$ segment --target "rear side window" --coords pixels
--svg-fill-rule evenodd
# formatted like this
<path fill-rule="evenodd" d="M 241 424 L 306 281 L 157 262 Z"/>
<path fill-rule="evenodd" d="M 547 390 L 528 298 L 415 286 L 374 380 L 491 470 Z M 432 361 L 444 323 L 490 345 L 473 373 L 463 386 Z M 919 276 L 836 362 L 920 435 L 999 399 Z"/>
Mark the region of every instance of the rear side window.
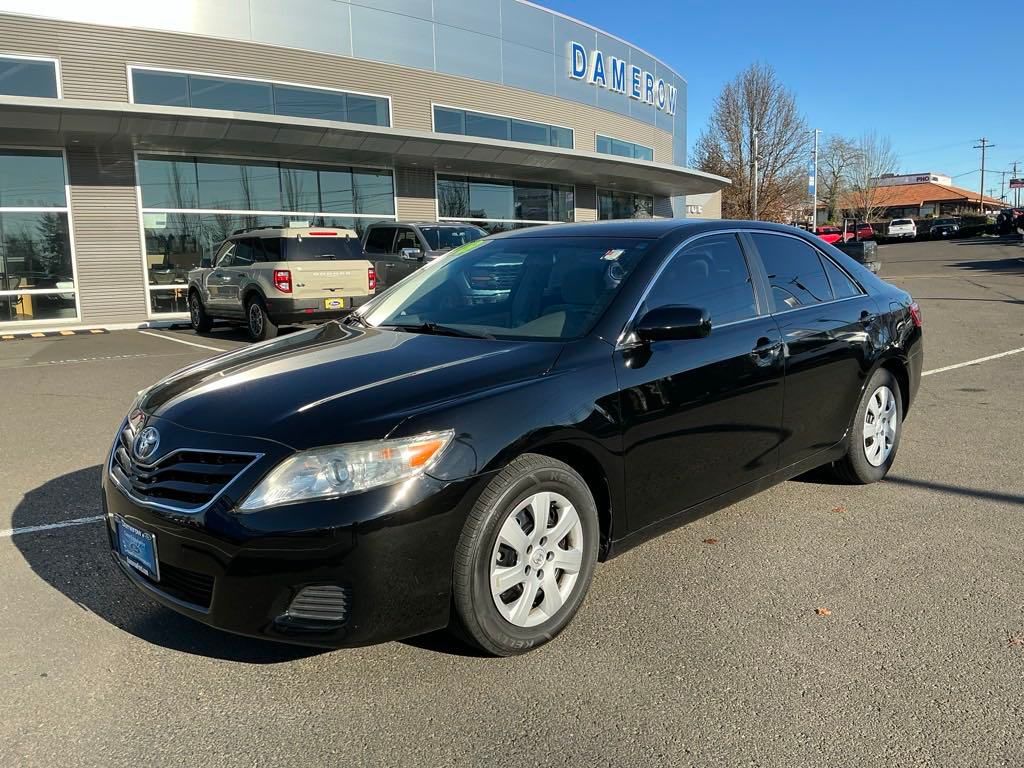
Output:
<path fill-rule="evenodd" d="M 832 290 L 835 299 L 843 299 L 861 295 L 861 291 L 848 275 L 826 257 L 821 257 L 821 261 L 825 268 Z"/>
<path fill-rule="evenodd" d="M 751 318 L 758 314 L 751 278 L 736 236 L 729 234 L 711 236 L 700 239 L 675 256 L 663 271 L 652 288 L 645 303 L 648 310 L 667 305 L 687 305 L 703 308 L 709 312 L 713 326 Z"/>
<path fill-rule="evenodd" d="M 825 271 L 816 251 L 809 245 L 794 237 L 757 233 L 751 235 L 763 262 L 771 286 L 776 312 L 815 304 L 831 300 L 832 295 Z"/>
<path fill-rule="evenodd" d="M 282 238 L 262 238 L 262 244 L 264 252 L 262 260 L 266 262 L 278 262 L 283 260 L 282 255 Z"/>
<path fill-rule="evenodd" d="M 362 246 L 358 238 L 350 237 L 307 237 L 283 240 L 283 261 L 360 260 L 365 258 Z"/>
<path fill-rule="evenodd" d="M 365 248 L 367 253 L 386 254 L 391 252 L 391 247 L 394 241 L 395 228 L 391 227 L 378 227 L 370 230 L 367 236 Z"/>

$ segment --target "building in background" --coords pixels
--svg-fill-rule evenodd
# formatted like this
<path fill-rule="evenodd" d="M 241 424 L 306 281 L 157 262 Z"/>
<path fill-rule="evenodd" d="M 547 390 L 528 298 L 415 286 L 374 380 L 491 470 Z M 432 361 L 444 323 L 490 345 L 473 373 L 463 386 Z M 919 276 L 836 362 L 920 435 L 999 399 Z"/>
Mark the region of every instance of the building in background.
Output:
<path fill-rule="evenodd" d="M 880 221 L 898 218 L 924 218 L 967 213 L 993 213 L 1005 207 L 1005 202 L 988 196 L 981 199 L 978 192 L 952 186 L 952 178 L 947 175 L 931 172 L 897 175 L 889 174 L 874 180 L 878 186 L 874 192 L 874 205 L 882 209 L 879 214 Z M 852 216 L 859 203 L 855 196 L 848 195 L 841 200 L 840 207 L 846 214 Z"/>
<path fill-rule="evenodd" d="M 242 227 L 305 223 L 362 229 L 371 221 L 397 219 L 473 221 L 492 231 L 546 223 L 640 216 L 687 216 L 687 195 L 719 191 L 727 181 L 686 167 L 686 81 L 663 62 L 607 32 L 520 0 L 197 0 L 167 3 L 0 0 L 0 329 L 85 324 L 132 324 L 184 317 L 186 276 L 225 236 Z"/>

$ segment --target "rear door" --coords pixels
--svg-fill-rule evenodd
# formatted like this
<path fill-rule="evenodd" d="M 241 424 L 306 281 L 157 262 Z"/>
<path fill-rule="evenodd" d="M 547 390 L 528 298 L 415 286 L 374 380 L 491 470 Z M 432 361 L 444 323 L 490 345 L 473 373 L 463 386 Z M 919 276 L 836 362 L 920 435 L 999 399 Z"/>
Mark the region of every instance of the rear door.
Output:
<path fill-rule="evenodd" d="M 870 363 L 878 330 L 878 310 L 875 302 L 846 272 L 812 244 L 795 235 L 768 232 L 747 234 L 759 257 L 771 289 L 772 310 L 784 342 L 786 371 L 785 402 L 780 462 L 782 467 L 805 460 L 833 446 L 842 439 L 852 419 Z"/>
<path fill-rule="evenodd" d="M 397 263 L 397 255 L 394 250 L 395 238 L 397 227 L 382 225 L 372 227 L 368 233 L 364 244 L 364 248 L 367 258 L 373 262 L 376 270 L 378 285 L 378 292 L 397 282 L 396 274 L 391 274 Z"/>
<path fill-rule="evenodd" d="M 672 258 L 655 281 L 636 317 L 663 305 L 689 305 L 708 309 L 713 327 L 709 336 L 702 339 L 654 342 L 648 345 L 620 348 L 614 353 L 624 426 L 625 471 L 631 528 L 640 528 L 776 471 L 781 437 L 783 397 L 783 369 L 781 336 L 767 309 L 765 296 L 757 290 L 736 234 L 716 234 L 700 238 Z"/>

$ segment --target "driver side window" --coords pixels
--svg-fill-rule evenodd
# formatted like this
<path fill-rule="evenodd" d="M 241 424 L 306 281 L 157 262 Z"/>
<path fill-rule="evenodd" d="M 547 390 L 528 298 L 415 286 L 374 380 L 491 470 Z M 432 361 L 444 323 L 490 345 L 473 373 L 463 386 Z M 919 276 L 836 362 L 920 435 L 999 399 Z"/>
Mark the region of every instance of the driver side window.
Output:
<path fill-rule="evenodd" d="M 742 251 L 735 234 L 723 234 L 700 238 L 675 256 L 664 269 L 645 300 L 644 312 L 666 305 L 679 305 L 703 308 L 709 312 L 713 327 L 758 316 L 752 280 Z"/>

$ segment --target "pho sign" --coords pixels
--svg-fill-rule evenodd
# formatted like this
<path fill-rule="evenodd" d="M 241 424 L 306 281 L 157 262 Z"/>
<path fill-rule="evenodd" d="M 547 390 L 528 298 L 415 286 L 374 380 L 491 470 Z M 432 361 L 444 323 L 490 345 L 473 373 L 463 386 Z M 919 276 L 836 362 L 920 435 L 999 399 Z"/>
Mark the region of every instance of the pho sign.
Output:
<path fill-rule="evenodd" d="M 669 115 L 675 115 L 678 93 L 675 87 L 658 78 L 652 73 L 613 56 L 606 56 L 599 50 L 588 51 L 586 47 L 577 42 L 570 42 L 568 53 L 570 68 L 570 77 L 651 105 Z"/>
<path fill-rule="evenodd" d="M 1010 189 L 1024 189 L 1024 178 L 1020 179 L 1010 179 Z"/>

